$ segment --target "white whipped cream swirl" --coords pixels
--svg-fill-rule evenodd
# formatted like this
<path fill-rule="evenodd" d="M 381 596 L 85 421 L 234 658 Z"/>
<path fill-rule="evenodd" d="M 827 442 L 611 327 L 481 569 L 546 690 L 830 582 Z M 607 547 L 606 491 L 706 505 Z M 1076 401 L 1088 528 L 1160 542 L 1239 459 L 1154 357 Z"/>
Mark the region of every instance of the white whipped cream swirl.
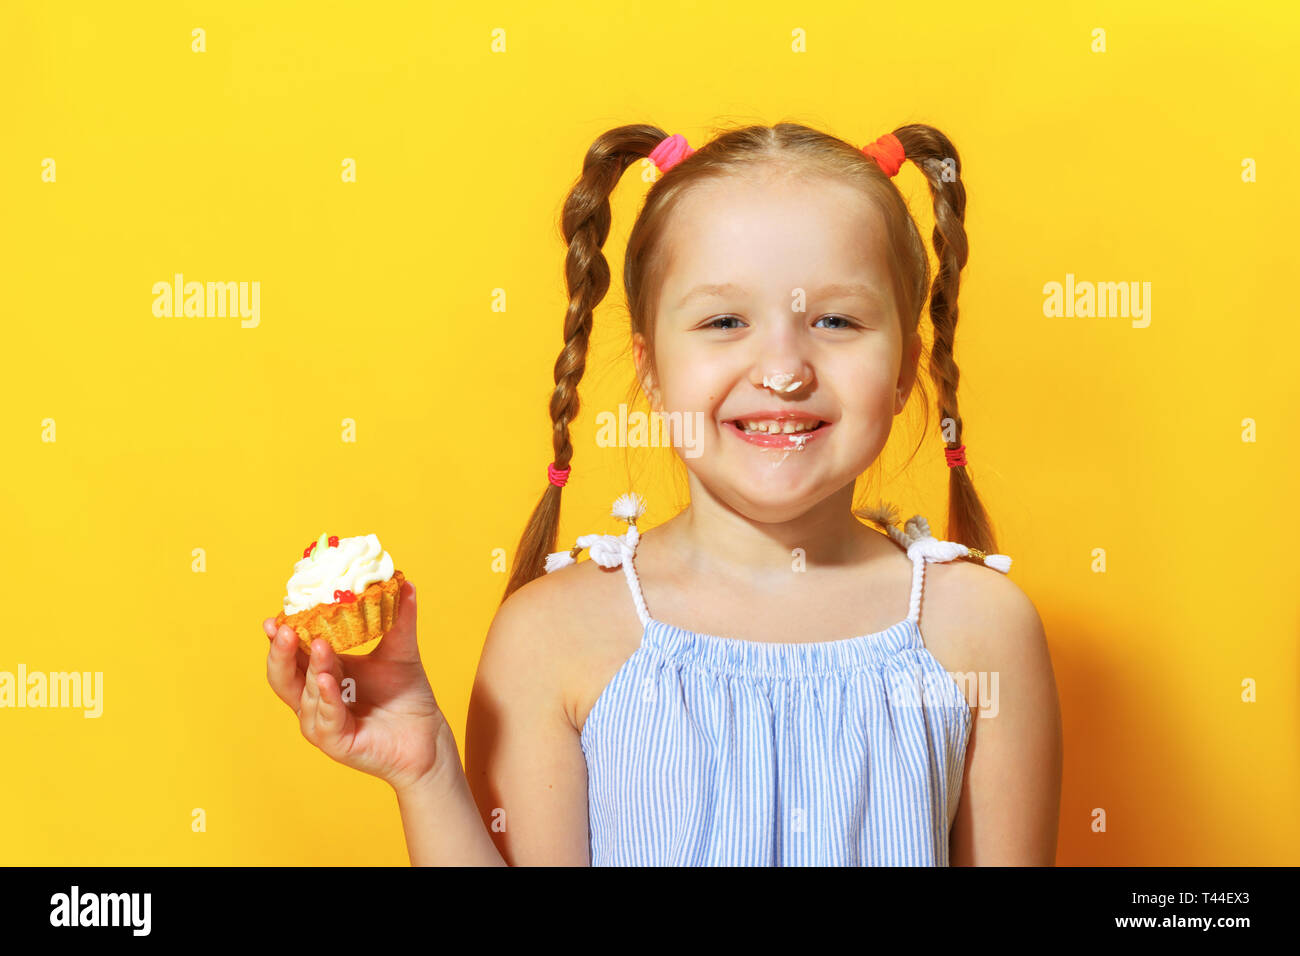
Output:
<path fill-rule="evenodd" d="M 297 561 L 288 583 L 284 600 L 284 613 L 289 616 L 320 604 L 335 603 L 334 591 L 351 590 L 358 598 L 368 585 L 389 580 L 394 575 L 394 565 L 390 556 L 381 546 L 375 534 L 340 538 L 336 547 L 328 547 L 328 536 L 322 535 L 310 555 Z"/>

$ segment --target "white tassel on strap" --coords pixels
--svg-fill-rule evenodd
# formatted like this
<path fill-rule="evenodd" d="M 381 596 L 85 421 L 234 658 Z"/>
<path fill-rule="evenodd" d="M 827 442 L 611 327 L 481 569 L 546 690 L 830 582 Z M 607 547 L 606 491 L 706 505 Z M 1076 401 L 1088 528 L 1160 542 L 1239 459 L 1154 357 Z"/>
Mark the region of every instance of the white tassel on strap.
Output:
<path fill-rule="evenodd" d="M 575 559 L 572 551 L 564 551 L 548 554 L 545 564 L 545 572 L 550 573 L 575 563 Z"/>
<path fill-rule="evenodd" d="M 981 560 L 986 565 L 1002 573 L 1009 573 L 1013 559 L 1003 554 L 988 554 L 978 549 L 970 548 L 960 543 L 936 539 L 931 535 L 928 523 L 924 517 L 917 515 L 907 521 L 904 532 L 912 542 L 908 547 L 908 555 L 915 560 L 918 556 L 930 561 L 948 562 L 958 557 L 971 557 Z"/>
<path fill-rule="evenodd" d="M 613 517 L 632 523 L 644 513 L 646 505 L 643 499 L 635 493 L 628 493 L 619 496 L 614 502 L 611 513 Z"/>
<path fill-rule="evenodd" d="M 919 557 L 927 561 L 947 562 L 959 557 L 971 557 L 980 560 L 986 565 L 1002 573 L 1009 573 L 1013 560 L 1005 554 L 990 554 L 958 543 L 933 538 L 927 519 L 920 515 L 915 515 L 907 521 L 901 531 L 893 524 L 897 519 L 897 509 L 892 505 L 882 502 L 876 507 L 857 509 L 855 514 L 873 521 L 885 528 L 891 538 L 907 551 L 909 557 L 914 561 Z"/>
<path fill-rule="evenodd" d="M 614 568 L 623 564 L 633 553 L 640 534 L 634 522 L 644 513 L 646 506 L 644 499 L 635 493 L 619 495 L 613 504 L 611 515 L 627 522 L 629 527 L 623 536 L 595 534 L 580 536 L 571 550 L 548 554 L 545 564 L 546 574 L 576 563 L 576 555 L 584 549 L 589 551 L 589 557 L 603 567 Z"/>
<path fill-rule="evenodd" d="M 1003 573 L 1009 573 L 1011 566 L 1012 560 L 1009 556 L 1001 554 L 989 554 L 984 556 L 983 563 Z"/>
<path fill-rule="evenodd" d="M 576 563 L 575 553 L 587 549 L 591 559 L 605 568 L 616 568 L 622 564 L 626 555 L 631 554 L 631 544 L 622 536 L 592 534 L 582 536 L 577 539 L 574 549 L 570 551 L 552 553 L 547 556 L 545 568 L 547 574 Z"/>
<path fill-rule="evenodd" d="M 968 549 L 964 545 L 954 542 L 936 539 L 932 536 L 916 537 L 907 550 L 908 557 L 914 561 L 920 558 L 933 562 L 949 562 L 968 553 Z"/>

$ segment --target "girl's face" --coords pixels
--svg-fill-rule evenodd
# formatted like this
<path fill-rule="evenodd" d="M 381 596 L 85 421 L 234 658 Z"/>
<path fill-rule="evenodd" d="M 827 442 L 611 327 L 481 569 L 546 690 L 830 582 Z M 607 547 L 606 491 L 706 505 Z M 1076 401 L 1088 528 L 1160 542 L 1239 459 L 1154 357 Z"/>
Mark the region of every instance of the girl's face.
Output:
<path fill-rule="evenodd" d="M 655 332 L 656 370 L 646 368 L 644 339 L 634 337 L 634 356 L 652 409 L 692 418 L 689 425 L 668 417 L 679 450 L 693 475 L 717 498 L 756 521 L 790 521 L 857 478 L 878 457 L 914 383 L 920 340 L 914 333 L 905 343 L 886 258 L 883 214 L 859 191 L 829 178 L 754 181 L 731 177 L 699 185 L 683 196 L 668 227 L 664 279 L 658 301 Z M 815 427 L 814 431 L 786 433 L 785 418 Z M 762 425 L 765 434 L 747 433 L 746 423 Z"/>

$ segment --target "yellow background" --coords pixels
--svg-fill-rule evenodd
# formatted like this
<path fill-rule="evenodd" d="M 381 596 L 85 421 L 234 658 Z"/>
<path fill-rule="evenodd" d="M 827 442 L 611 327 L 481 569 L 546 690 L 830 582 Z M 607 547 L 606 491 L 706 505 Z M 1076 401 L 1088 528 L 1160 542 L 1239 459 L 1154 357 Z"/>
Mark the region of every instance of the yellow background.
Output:
<path fill-rule="evenodd" d="M 702 145 L 714 124 L 800 120 L 860 145 L 905 122 L 929 122 L 949 134 L 963 158 L 971 254 L 961 293 L 958 350 L 971 470 L 1048 633 L 1066 721 L 1060 864 L 1295 864 L 1300 845 L 1295 574 L 1295 304 L 1296 13 L 1292 4 L 1034 4 L 992 11 L 986 4 L 570 3 L 525 3 L 5 3 L 0 18 L 0 290 L 4 337 L 0 573 L 10 598 L 0 632 L 0 669 L 103 671 L 104 716 L 89 721 L 77 710 L 0 710 L 0 864 L 405 864 L 406 854 L 392 791 L 314 751 L 265 682 L 263 617 L 276 613 L 294 560 L 319 533 L 376 534 L 421 590 L 420 645 L 437 695 L 460 741 L 478 652 L 505 583 L 491 552 L 513 549 L 551 460 L 547 407 L 565 303 L 557 214 L 591 141 L 608 127 L 647 121 Z M 599 311 L 560 538 L 612 530 L 609 501 L 631 487 L 649 499 L 648 528 L 683 504 L 666 453 L 596 447 L 594 414 L 617 408 L 631 380 L 620 269 L 625 237 L 646 188 L 634 166 L 615 194 L 611 294 Z M 260 326 L 219 318 L 154 318 L 152 285 L 180 272 L 197 281 L 261 281 Z M 1044 318 L 1042 285 L 1070 273 L 1080 280 L 1152 282 L 1153 320 Z M 887 487 L 906 512 L 942 518 L 947 475 L 933 431 L 910 467 Z M 930 200 L 918 171 L 906 165 L 897 180 L 928 238 Z M 890 449 L 910 450 L 920 434 L 901 426 Z M 1241 181 L 1242 158 L 1258 161 L 1258 183 Z M 343 158 L 356 158 L 358 182 L 341 182 Z M 1092 573 L 1092 548 L 1106 549 L 1108 572 Z M 340 441 L 342 419 L 356 419 L 357 443 Z M 1258 681 L 1258 703 L 1240 701 L 1245 678 Z M 793 29 L 807 31 L 807 53 L 790 52 Z M 40 181 L 43 158 L 57 160 L 57 182 Z M 206 53 L 191 52 L 193 27 L 206 29 Z M 191 832 L 193 808 L 207 811 L 207 832 Z M 1256 419 L 1258 441 L 1242 442 L 1242 419 Z M 193 548 L 206 549 L 207 572 L 191 571 Z M 506 30 L 506 52 L 490 51 L 492 29 Z M 1106 29 L 1107 52 L 1090 52 L 1096 27 Z M 1106 833 L 1091 832 L 1093 809 L 1106 810 Z M 57 422 L 57 442 L 41 441 L 43 419 Z M 492 311 L 493 289 L 506 289 L 507 311 Z"/>

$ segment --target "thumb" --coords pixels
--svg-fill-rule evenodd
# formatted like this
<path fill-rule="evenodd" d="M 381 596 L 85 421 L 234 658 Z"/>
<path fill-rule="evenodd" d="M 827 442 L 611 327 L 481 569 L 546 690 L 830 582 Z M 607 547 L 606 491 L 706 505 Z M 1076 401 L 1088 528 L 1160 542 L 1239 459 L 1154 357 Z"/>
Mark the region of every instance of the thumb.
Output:
<path fill-rule="evenodd" d="M 416 623 L 417 617 L 417 607 L 415 587 L 409 579 L 404 582 L 398 598 L 394 624 L 377 645 L 371 655 L 376 659 L 398 662 L 419 662 L 419 654 Z"/>

